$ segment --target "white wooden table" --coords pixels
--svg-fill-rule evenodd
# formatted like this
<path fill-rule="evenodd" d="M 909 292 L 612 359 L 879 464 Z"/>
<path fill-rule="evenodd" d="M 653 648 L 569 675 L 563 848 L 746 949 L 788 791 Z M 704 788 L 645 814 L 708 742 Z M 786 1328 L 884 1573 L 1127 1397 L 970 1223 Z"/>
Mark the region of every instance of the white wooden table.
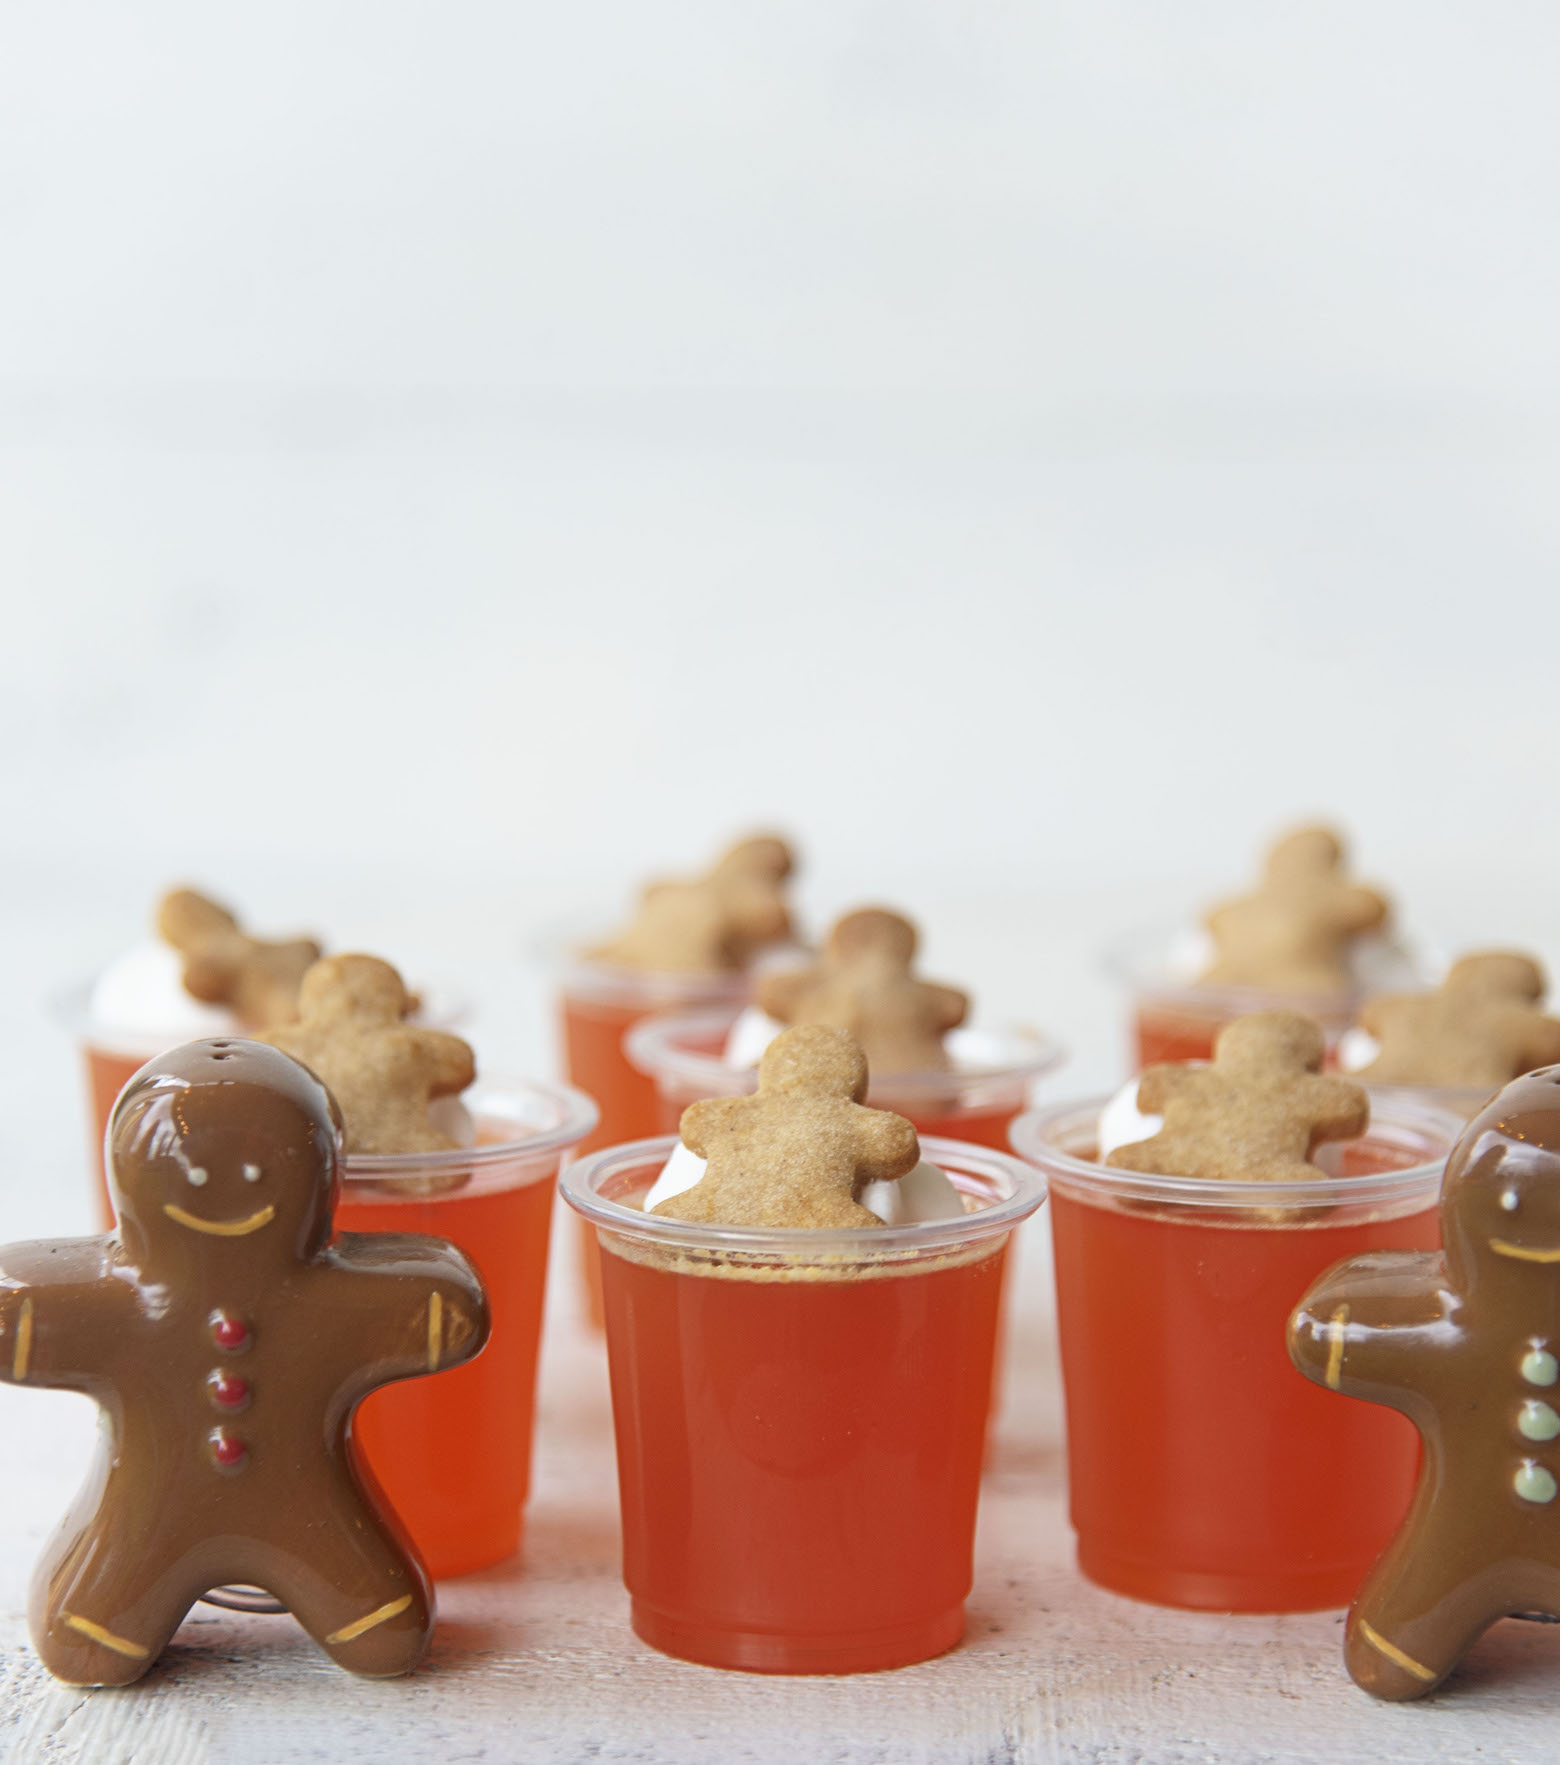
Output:
<path fill-rule="evenodd" d="M 90 1405 L 69 1395 L 0 1389 L 0 1760 L 53 1765 L 270 1765 L 274 1762 L 612 1761 L 696 1765 L 782 1759 L 891 1762 L 1170 1761 L 1401 1761 L 1553 1759 L 1560 1694 L 1560 1634 L 1545 1627 L 1507 1623 L 1484 1640 L 1445 1694 L 1417 1707 L 1377 1706 L 1348 1682 L 1340 1661 L 1341 1613 L 1282 1619 L 1193 1616 L 1137 1605 L 1093 1589 L 1072 1568 L 1043 1232 L 1026 1243 L 1003 1423 L 986 1482 L 966 1643 L 946 1658 L 904 1671 L 845 1680 L 792 1680 L 723 1673 L 662 1659 L 632 1637 L 618 1574 L 618 1529 L 602 1349 L 579 1327 L 572 1281 L 556 1280 L 549 1310 L 534 1492 L 523 1554 L 512 1566 L 444 1586 L 432 1662 L 407 1681 L 362 1682 L 336 1671 L 286 1618 L 244 1618 L 199 1607 L 148 1681 L 128 1691 L 84 1692 L 56 1686 L 38 1667 L 25 1637 L 28 1568 L 81 1473 L 94 1427 Z M 23 983 L 3 1031 L 10 1084 L 0 1140 L 0 1236 L 81 1231 L 86 1218 L 74 1127 L 62 1139 L 49 1114 L 75 1108 L 65 1041 L 41 1033 L 32 1001 L 86 949 L 75 906 L 0 898 L 5 955 Z M 1112 1044 L 1112 1002 L 1088 973 L 1089 914 L 1119 912 L 1119 904 L 1073 904 L 1050 940 L 1033 933 L 1029 962 L 992 966 L 1013 994 L 1056 1000 L 1081 1056 L 1067 1089 L 1103 1082 Z M 540 993 L 516 972 L 508 1028 L 490 1015 L 492 1037 L 542 1061 Z M 1012 944 L 1014 920 L 997 907 L 967 916 L 953 945 L 977 959 L 984 939 Z"/>

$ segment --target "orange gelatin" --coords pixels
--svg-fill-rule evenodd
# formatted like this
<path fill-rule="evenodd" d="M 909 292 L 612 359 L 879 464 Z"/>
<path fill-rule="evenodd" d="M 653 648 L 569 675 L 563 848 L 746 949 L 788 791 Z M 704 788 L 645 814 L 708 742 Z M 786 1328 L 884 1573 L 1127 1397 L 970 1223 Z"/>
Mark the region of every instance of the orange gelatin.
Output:
<path fill-rule="evenodd" d="M 1061 1348 L 1065 1378 L 1071 1512 L 1082 1572 L 1112 1591 L 1167 1605 L 1227 1611 L 1298 1611 L 1346 1604 L 1405 1513 L 1420 1459 L 1417 1433 L 1405 1417 L 1373 1405 L 1342 1402 L 1294 1372 L 1285 1349 L 1288 1313 L 1317 1275 L 1335 1261 L 1374 1249 L 1434 1249 L 1440 1241 L 1435 1205 L 1386 1218 L 1276 1223 L 1202 1207 L 1170 1211 L 1085 1197 L 1057 1182 L 1051 1190 Z M 1341 1174 L 1360 1175 L 1400 1163 L 1357 1148 Z"/>
<path fill-rule="evenodd" d="M 636 1634 L 664 1653 L 709 1665 L 763 1672 L 846 1673 L 899 1667 L 946 1651 L 962 1636 L 1005 1247 L 1000 1245 L 966 1262 L 850 1278 L 757 1279 L 681 1272 L 602 1249 L 624 1539 L 624 1571 Z"/>
<path fill-rule="evenodd" d="M 1154 1065 L 1211 1059 L 1214 1040 L 1228 1018 L 1173 1011 L 1146 1003 L 1138 1006 L 1134 1014 L 1134 1036 L 1136 1069 L 1142 1071 Z"/>
<path fill-rule="evenodd" d="M 436 1578 L 457 1575 L 502 1561 L 517 1550 L 529 1487 L 537 1364 L 555 1183 L 550 1174 L 510 1187 L 423 1197 L 389 1195 L 382 1184 L 346 1180 L 336 1215 L 338 1230 L 362 1232 L 416 1232 L 447 1238 L 470 1257 L 488 1290 L 493 1323 L 489 1344 L 473 1361 L 445 1371 L 381 1388 L 363 1401 L 354 1418 L 353 1434 L 363 1457 Z"/>

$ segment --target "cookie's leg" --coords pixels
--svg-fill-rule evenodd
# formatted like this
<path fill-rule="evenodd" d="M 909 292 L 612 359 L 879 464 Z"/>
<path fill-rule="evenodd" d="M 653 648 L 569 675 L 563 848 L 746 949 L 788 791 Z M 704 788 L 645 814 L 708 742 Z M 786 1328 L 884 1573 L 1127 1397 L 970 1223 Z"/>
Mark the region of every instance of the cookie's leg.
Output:
<path fill-rule="evenodd" d="M 168 1590 L 168 1578 L 125 1557 L 132 1540 L 108 1541 L 94 1525 L 47 1553 L 35 1572 L 30 1597 L 30 1628 L 34 1647 L 47 1670 L 65 1683 L 82 1686 L 124 1686 L 141 1678 L 165 1648 L 191 1604 L 190 1596 Z"/>
<path fill-rule="evenodd" d="M 366 1676 L 387 1677 L 409 1672 L 421 1661 L 431 1639 L 434 1617 L 432 1586 L 424 1569 L 395 1537 L 374 1508 L 338 1490 L 331 1504 L 331 1523 L 310 1536 L 308 1567 L 268 1578 L 267 1583 L 321 1647 L 342 1667 Z"/>

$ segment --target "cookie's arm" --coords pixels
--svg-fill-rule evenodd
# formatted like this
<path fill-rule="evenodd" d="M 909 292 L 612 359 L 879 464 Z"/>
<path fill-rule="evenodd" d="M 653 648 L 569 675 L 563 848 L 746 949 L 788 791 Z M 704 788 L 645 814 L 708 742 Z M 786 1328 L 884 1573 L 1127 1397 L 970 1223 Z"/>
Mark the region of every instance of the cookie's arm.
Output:
<path fill-rule="evenodd" d="M 1161 1116 L 1172 1099 L 1196 1088 L 1197 1082 L 1203 1075 L 1203 1070 L 1180 1064 L 1168 1064 L 1150 1067 L 1140 1077 L 1135 1104 L 1141 1113 Z"/>
<path fill-rule="evenodd" d="M 113 1278 L 110 1241 L 102 1238 L 23 1243 L 0 1248 L 0 1381 L 90 1391 L 107 1381 L 107 1369 L 135 1307 L 135 1290 L 129 1281 Z"/>
<path fill-rule="evenodd" d="M 1445 1287 L 1444 1263 L 1439 1253 L 1378 1252 L 1336 1264 L 1312 1285 L 1291 1315 L 1288 1331 L 1289 1356 L 1298 1370 L 1319 1385 L 1396 1408 L 1411 1410 L 1436 1358 L 1454 1354 L 1462 1337 L 1454 1319 L 1455 1300 Z"/>
<path fill-rule="evenodd" d="M 909 1173 L 920 1160 L 919 1137 L 909 1121 L 891 1112 L 852 1104 L 855 1135 L 856 1179 L 858 1187 L 870 1182 L 893 1180 Z"/>
<path fill-rule="evenodd" d="M 1328 1139 L 1353 1139 L 1363 1133 L 1369 1120 L 1369 1103 L 1367 1095 L 1360 1085 L 1348 1079 L 1319 1075 L 1312 1080 L 1310 1088 L 1315 1104 L 1311 1133 L 1311 1146 Z"/>
<path fill-rule="evenodd" d="M 940 1033 L 945 1033 L 961 1025 L 965 1020 L 969 1005 L 969 996 L 961 990 L 947 986 L 936 984 L 931 987 L 937 1018 L 937 1027 Z"/>
<path fill-rule="evenodd" d="M 728 1098 L 704 1100 L 693 1104 L 683 1111 L 679 1125 L 679 1132 L 684 1145 L 697 1155 L 708 1159 L 712 1142 L 740 1120 L 747 1099 Z"/>
<path fill-rule="evenodd" d="M 429 1096 L 434 1097 L 456 1095 L 473 1083 L 475 1076 L 474 1056 L 470 1044 L 459 1037 L 442 1031 L 419 1029 L 415 1033 L 418 1051 L 429 1061 Z"/>
<path fill-rule="evenodd" d="M 768 1016 L 782 1023 L 792 1022 L 802 996 L 812 982 L 812 970 L 803 968 L 770 971 L 759 975 L 756 987 L 756 1002 Z"/>
<path fill-rule="evenodd" d="M 473 1358 L 487 1341 L 491 1322 L 487 1297 L 477 1272 L 463 1253 L 444 1240 L 413 1234 L 363 1234 L 341 1233 L 330 1253 L 335 1266 L 334 1307 L 344 1319 L 373 1319 L 381 1333 L 373 1358 L 373 1384 L 438 1371 Z M 350 1351 L 361 1356 L 361 1342 L 353 1341 Z"/>

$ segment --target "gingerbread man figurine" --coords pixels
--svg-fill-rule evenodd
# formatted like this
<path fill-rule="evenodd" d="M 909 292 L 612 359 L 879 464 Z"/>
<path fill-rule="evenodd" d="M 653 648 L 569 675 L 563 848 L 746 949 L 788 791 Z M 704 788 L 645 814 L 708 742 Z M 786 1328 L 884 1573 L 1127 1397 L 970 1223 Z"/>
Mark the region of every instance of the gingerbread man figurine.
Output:
<path fill-rule="evenodd" d="M 1345 1663 L 1356 1684 L 1381 1699 L 1411 1700 L 1436 1688 L 1483 1630 L 1503 1616 L 1532 1613 L 1560 1619 L 1560 1067 L 1552 1066 L 1510 1082 L 1470 1123 L 1448 1159 L 1440 1202 L 1442 1252 L 1378 1252 L 1340 1263 L 1313 1284 L 1290 1319 L 1289 1354 L 1302 1374 L 1331 1389 L 1399 1410 L 1415 1424 L 1424 1443 L 1419 1479 L 1408 1514 L 1357 1595 L 1346 1628 Z"/>
<path fill-rule="evenodd" d="M 1270 1010 L 1234 1019 L 1218 1033 L 1211 1065 L 1169 1064 L 1148 1068 L 1138 1085 L 1137 1108 L 1145 1114 L 1163 1116 L 1162 1127 L 1153 1137 L 1116 1148 L 1105 1161 L 1113 1167 L 1172 1176 L 1249 1181 L 1315 1182 L 1319 1173 L 1308 1157 L 1322 1141 L 1355 1138 L 1365 1130 L 1369 1112 L 1367 1094 L 1356 1083 L 1320 1073 L 1326 1044 L 1318 1024 L 1298 1013 Z"/>
<path fill-rule="evenodd" d="M 377 1386 L 467 1361 L 486 1341 L 489 1314 L 480 1281 L 463 1255 L 443 1241 L 403 1234 L 332 1235 L 341 1124 L 329 1092 L 306 1068 L 277 1049 L 241 1039 L 211 1039 L 179 1047 L 143 1067 L 117 1100 L 108 1135 L 110 1182 L 119 1224 L 108 1237 L 12 1245 L 0 1250 L 0 1378 L 87 1393 L 102 1407 L 98 1461 L 33 1574 L 30 1633 L 46 1668 L 72 1685 L 122 1685 L 143 1676 L 201 1594 L 231 1582 L 261 1587 L 279 1599 L 340 1666 L 378 1677 L 410 1670 L 426 1651 L 434 1619 L 431 1583 L 400 1527 L 358 1465 L 350 1426 L 356 1403 Z"/>
<path fill-rule="evenodd" d="M 864 908 L 841 917 L 828 933 L 821 961 L 811 968 L 773 971 L 759 977 L 757 1002 L 771 1017 L 788 1024 L 823 1023 L 847 1030 L 855 1037 L 877 1075 L 946 1071 L 951 1065 L 942 1037 L 965 1020 L 969 1000 L 961 990 L 918 980 L 911 971 L 918 940 L 915 926 L 901 915 L 882 908 Z"/>
<path fill-rule="evenodd" d="M 1385 898 L 1375 889 L 1348 881 L 1344 873 L 1344 850 L 1338 835 L 1324 826 L 1299 829 L 1277 842 L 1267 856 L 1262 886 L 1255 893 L 1210 910 L 1205 921 L 1219 953 L 1202 978 L 1204 982 L 1306 993 L 1333 993 L 1350 986 L 1347 950 L 1355 938 L 1384 924 L 1389 909 Z"/>
<path fill-rule="evenodd" d="M 684 1110 L 679 1128 L 685 1146 L 708 1161 L 705 1174 L 694 1187 L 657 1205 L 655 1214 L 692 1221 L 765 1227 L 838 1228 L 881 1227 L 882 1221 L 855 1199 L 866 1184 L 903 1178 L 920 1160 L 919 1141 L 912 1124 L 897 1115 L 863 1106 L 869 1066 L 849 1033 L 822 1025 L 802 1025 L 783 1032 L 768 1046 L 759 1064 L 757 1093 L 751 1097 L 704 1100 Z"/>

